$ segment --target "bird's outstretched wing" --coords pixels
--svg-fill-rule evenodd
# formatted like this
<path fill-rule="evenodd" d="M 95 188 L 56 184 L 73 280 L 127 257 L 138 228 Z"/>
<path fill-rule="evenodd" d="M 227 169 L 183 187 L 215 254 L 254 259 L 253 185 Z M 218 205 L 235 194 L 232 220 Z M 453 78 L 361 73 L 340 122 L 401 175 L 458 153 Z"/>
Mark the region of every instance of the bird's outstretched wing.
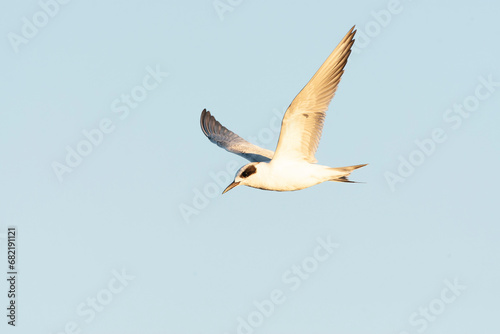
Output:
<path fill-rule="evenodd" d="M 273 160 L 287 159 L 288 160 L 303 160 L 313 163 L 317 162 L 314 156 L 320 140 L 325 117 L 330 102 L 333 97 L 338 86 L 353 45 L 355 32 L 353 27 L 330 55 L 311 79 L 295 98 L 290 105 L 287 110 L 282 121 L 281 130 L 275 154 Z"/>
<path fill-rule="evenodd" d="M 201 112 L 200 122 L 201 128 L 203 132 L 211 142 L 216 144 L 220 147 L 232 153 L 234 153 L 247 159 L 252 162 L 268 162 L 272 159 L 274 152 L 260 147 L 250 143 L 237 135 L 223 126 L 205 109 Z"/>

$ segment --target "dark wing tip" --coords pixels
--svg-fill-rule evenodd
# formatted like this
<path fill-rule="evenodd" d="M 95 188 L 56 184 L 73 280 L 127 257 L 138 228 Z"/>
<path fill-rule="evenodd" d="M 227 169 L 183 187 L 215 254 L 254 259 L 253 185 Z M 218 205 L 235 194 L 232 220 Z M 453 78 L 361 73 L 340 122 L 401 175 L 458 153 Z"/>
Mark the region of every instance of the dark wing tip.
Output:
<path fill-rule="evenodd" d="M 205 109 L 204 109 L 201 114 L 200 119 L 200 125 L 203 132 L 208 138 L 209 134 L 207 130 L 208 121 L 206 121 L 210 119 L 210 112 Z"/>
<path fill-rule="evenodd" d="M 220 134 L 228 130 L 220 124 L 210 112 L 205 109 L 204 109 L 201 114 L 200 119 L 200 125 L 203 132 L 211 141 L 214 134 Z"/>

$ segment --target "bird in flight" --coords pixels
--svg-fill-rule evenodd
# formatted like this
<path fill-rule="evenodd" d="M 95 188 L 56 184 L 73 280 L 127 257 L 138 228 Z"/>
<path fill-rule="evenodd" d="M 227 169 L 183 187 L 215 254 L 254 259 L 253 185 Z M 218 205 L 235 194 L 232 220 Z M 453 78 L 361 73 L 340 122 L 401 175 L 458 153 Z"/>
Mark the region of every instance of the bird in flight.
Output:
<path fill-rule="evenodd" d="M 260 147 L 250 143 L 220 124 L 206 109 L 202 110 L 200 121 L 202 131 L 210 141 L 227 150 L 252 161 L 239 169 L 232 183 L 224 190 L 222 194 L 239 185 L 243 185 L 264 190 L 283 191 L 301 190 L 326 181 L 346 182 L 355 183 L 347 178 L 351 172 L 366 165 L 364 164 L 345 167 L 333 168 L 316 164 L 315 153 L 319 143 L 328 106 L 336 91 L 355 40 L 354 36 L 356 32 L 353 27 L 342 40 L 303 89 L 299 93 L 292 102 L 283 117 L 279 139 L 275 152 Z"/>

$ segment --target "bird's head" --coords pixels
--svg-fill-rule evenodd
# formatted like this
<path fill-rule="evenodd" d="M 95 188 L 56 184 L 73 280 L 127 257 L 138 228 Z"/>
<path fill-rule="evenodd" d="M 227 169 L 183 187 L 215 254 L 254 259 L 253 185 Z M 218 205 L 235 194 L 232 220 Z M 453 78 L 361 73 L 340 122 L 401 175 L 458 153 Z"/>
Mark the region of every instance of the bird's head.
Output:
<path fill-rule="evenodd" d="M 233 182 L 224 190 L 222 194 L 223 194 L 235 187 L 239 185 L 245 185 L 250 183 L 252 179 L 256 175 L 259 162 L 252 162 L 242 167 L 238 170 L 236 174 Z"/>

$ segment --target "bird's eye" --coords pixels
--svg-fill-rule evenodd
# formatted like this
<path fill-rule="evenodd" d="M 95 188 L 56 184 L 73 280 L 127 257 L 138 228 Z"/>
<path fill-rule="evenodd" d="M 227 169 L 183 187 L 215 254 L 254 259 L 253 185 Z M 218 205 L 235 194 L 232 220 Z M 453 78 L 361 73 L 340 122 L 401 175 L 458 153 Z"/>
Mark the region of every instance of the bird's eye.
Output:
<path fill-rule="evenodd" d="M 253 165 L 251 165 L 242 172 L 241 176 L 242 178 L 246 178 L 255 173 L 256 171 L 256 167 Z"/>

